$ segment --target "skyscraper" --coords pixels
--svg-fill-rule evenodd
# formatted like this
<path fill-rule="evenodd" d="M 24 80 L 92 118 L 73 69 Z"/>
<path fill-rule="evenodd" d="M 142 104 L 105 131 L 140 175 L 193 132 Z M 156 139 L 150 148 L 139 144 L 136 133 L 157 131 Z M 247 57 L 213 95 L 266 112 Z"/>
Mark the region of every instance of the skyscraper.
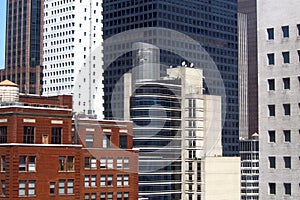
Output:
<path fill-rule="evenodd" d="M 299 69 L 300 51 L 299 52 L 300 43 L 299 39 L 300 35 L 300 16 L 299 12 L 300 2 L 296 1 L 265 0 L 263 1 L 258 1 L 257 7 L 258 25 L 258 61 L 259 105 L 259 139 L 260 161 L 259 160 L 260 172 L 259 176 L 260 184 L 259 199 L 299 199 L 300 194 L 299 187 L 300 179 L 299 156 L 300 149 L 299 144 L 300 137 L 299 136 L 299 104 L 300 96 L 299 89 L 300 73 Z"/>
<path fill-rule="evenodd" d="M 178 39 L 175 43 L 168 41 L 169 37 L 165 35 L 161 32 L 153 29 L 158 28 L 165 28 L 170 30 L 177 31 L 191 38 L 202 46 L 213 60 L 217 67 L 219 75 L 206 69 L 205 62 L 209 59 L 205 56 L 201 57 L 203 64 L 199 67 L 204 68 L 205 84 L 208 85 L 206 92 L 210 94 L 219 95 L 223 95 L 222 104 L 222 111 L 223 123 L 222 136 L 223 151 L 224 155 L 238 155 L 238 91 L 237 48 L 237 2 L 233 0 L 212 1 L 210 0 L 174 0 L 132 1 L 118 0 L 120 1 L 104 0 L 103 5 L 103 33 L 105 42 L 112 37 L 118 37 L 118 34 L 126 34 L 126 31 L 132 31 L 128 34 L 134 35 L 135 30 L 143 28 L 146 30 L 136 35 L 136 39 L 140 37 L 141 41 L 134 42 L 146 42 L 157 46 L 162 44 L 171 48 L 185 52 L 183 56 L 161 49 L 160 64 L 166 66 L 176 66 L 184 60 L 188 59 L 189 64 L 199 62 L 200 58 L 195 58 L 195 51 L 189 51 L 189 44 L 184 42 L 180 44 L 175 44 L 182 41 Z M 131 45 L 118 43 L 115 47 L 105 46 L 104 49 L 105 54 L 104 59 L 105 68 L 104 75 L 104 97 L 105 117 L 109 119 L 112 118 L 123 118 L 122 114 L 124 107 L 123 103 L 124 95 L 119 87 L 116 85 L 126 72 L 133 67 L 131 51 L 125 52 L 113 61 L 107 61 L 122 49 L 130 49 Z M 165 74 L 165 68 L 161 66 L 161 73 Z M 225 86 L 225 91 L 223 94 L 222 87 L 221 85 Z M 113 113 L 113 110 L 119 110 L 117 114 Z M 147 28 L 154 28 L 148 32 Z M 120 40 L 112 40 L 116 43 Z"/>
<path fill-rule="evenodd" d="M 101 119 L 103 114 L 102 103 L 102 38 L 102 7 L 101 2 L 94 0 L 85 1 L 79 0 L 72 0 L 60 1 L 50 0 L 45 2 L 44 21 L 44 59 L 43 64 L 44 68 L 43 89 L 43 95 L 50 96 L 61 94 L 74 94 L 73 101 L 74 112 L 95 115 Z"/>
<path fill-rule="evenodd" d="M 41 94 L 42 64 L 42 54 L 43 43 L 41 42 L 43 37 L 43 0 L 7 0 L 6 29 L 6 40 L 5 69 L 1 71 L 1 80 L 8 79 L 18 84 L 21 92 L 35 94 Z"/>

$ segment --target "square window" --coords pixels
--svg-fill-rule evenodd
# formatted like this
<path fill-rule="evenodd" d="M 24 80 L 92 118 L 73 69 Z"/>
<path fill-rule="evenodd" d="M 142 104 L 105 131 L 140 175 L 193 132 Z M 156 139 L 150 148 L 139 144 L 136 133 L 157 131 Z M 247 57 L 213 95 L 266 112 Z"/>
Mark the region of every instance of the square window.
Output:
<path fill-rule="evenodd" d="M 276 183 L 269 183 L 269 194 L 275 195 L 276 193 Z"/>
<path fill-rule="evenodd" d="M 291 195 L 291 183 L 284 183 L 285 196 L 286 195 Z"/>
<path fill-rule="evenodd" d="M 268 131 L 269 137 L 269 142 L 275 143 L 276 141 L 276 135 L 275 131 Z"/>
<path fill-rule="evenodd" d="M 275 63 L 275 57 L 274 53 L 269 53 L 271 54 L 267 54 L 268 61 L 268 65 L 274 65 Z"/>
<path fill-rule="evenodd" d="M 282 32 L 283 38 L 288 38 L 289 36 L 289 26 L 282 26 Z"/>
<path fill-rule="evenodd" d="M 283 59 L 283 63 L 286 64 L 290 63 L 290 53 L 288 52 L 282 52 Z"/>
<path fill-rule="evenodd" d="M 291 157 L 284 157 L 284 164 L 285 168 L 290 169 L 291 169 Z"/>
<path fill-rule="evenodd" d="M 269 168 L 274 169 L 276 168 L 276 157 L 271 157 L 267 158 L 269 159 Z"/>
<path fill-rule="evenodd" d="M 268 87 L 269 91 L 271 91 L 275 90 L 275 80 L 273 79 L 268 79 Z"/>
<path fill-rule="evenodd" d="M 291 115 L 291 111 L 290 104 L 283 104 L 284 111 L 284 115 L 286 116 L 290 116 Z"/>
<path fill-rule="evenodd" d="M 274 40 L 274 28 L 268 28 L 267 30 L 268 40 Z"/>
<path fill-rule="evenodd" d="M 283 88 L 286 89 L 290 89 L 290 78 L 283 78 Z"/>
<path fill-rule="evenodd" d="M 275 116 L 275 105 L 268 105 L 269 112 L 269 116 Z"/>

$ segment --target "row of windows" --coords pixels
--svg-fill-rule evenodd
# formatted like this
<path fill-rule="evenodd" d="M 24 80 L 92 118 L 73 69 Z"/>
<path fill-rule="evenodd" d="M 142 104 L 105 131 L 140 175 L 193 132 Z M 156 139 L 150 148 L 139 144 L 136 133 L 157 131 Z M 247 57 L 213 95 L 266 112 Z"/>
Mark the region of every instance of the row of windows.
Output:
<path fill-rule="evenodd" d="M 129 192 L 118 192 L 116 193 L 117 195 L 117 200 L 129 200 Z M 113 196 L 114 196 L 112 192 L 107 192 L 109 193 L 100 193 L 100 200 L 113 200 Z M 84 200 L 94 200 L 98 199 L 96 193 L 85 193 L 84 196 Z"/>
<path fill-rule="evenodd" d="M 24 126 L 23 139 L 23 143 L 28 144 L 34 144 L 35 142 L 35 127 L 31 126 Z M 62 142 L 62 128 L 58 127 L 52 127 L 51 130 L 51 143 L 54 144 L 61 144 Z M 7 127 L 5 126 L 0 126 L 0 143 L 7 143 Z M 47 137 L 47 143 L 48 141 L 48 136 L 47 134 L 43 134 L 43 139 Z"/>
<path fill-rule="evenodd" d="M 120 169 L 118 170 L 125 169 L 129 169 L 129 158 L 127 157 L 119 157 L 114 161 L 115 160 L 111 157 L 105 158 L 107 157 L 101 157 L 99 161 L 94 157 L 85 157 L 84 162 L 84 168 L 87 170 L 107 169 Z"/>
<path fill-rule="evenodd" d="M 67 54 L 54 56 L 44 57 L 44 61 L 48 61 L 59 60 L 63 59 L 74 58 L 74 53 L 70 53 L 72 54 Z M 70 61 L 72 62 L 66 62 L 65 64 L 68 66 L 72 66 L 74 65 L 74 61 Z"/>
<path fill-rule="evenodd" d="M 282 78 L 282 82 L 283 88 L 284 90 L 288 90 L 291 89 L 291 78 L 289 77 L 284 77 L 286 78 Z M 268 90 L 270 91 L 274 91 L 276 89 L 275 85 L 276 87 L 275 83 L 275 79 L 269 79 L 267 80 L 268 84 Z M 298 77 L 298 81 L 300 85 L 300 77 Z"/>
<path fill-rule="evenodd" d="M 113 175 L 100 175 L 99 178 L 99 182 L 97 182 L 97 175 L 85 175 L 84 178 L 84 186 L 85 188 L 92 187 L 97 187 L 99 184 L 99 187 L 113 187 L 114 182 L 116 182 L 116 186 L 118 187 L 129 186 L 129 174 L 121 175 L 120 174 L 115 176 Z M 117 178 L 116 179 L 116 180 L 113 179 Z"/>
<path fill-rule="evenodd" d="M 283 64 L 287 64 L 291 63 L 290 58 L 290 52 L 288 51 L 284 52 L 282 52 L 282 62 Z M 268 53 L 267 55 L 267 59 L 268 65 L 275 65 L 275 53 Z M 298 62 L 300 62 L 300 50 L 297 50 Z"/>
<path fill-rule="evenodd" d="M 53 11 L 51 11 L 51 14 L 54 15 L 61 13 L 64 13 L 70 11 L 75 10 L 75 6 L 70 6 L 68 7 L 57 9 Z M 47 11 L 46 13 L 46 17 L 48 15 Z"/>
<path fill-rule="evenodd" d="M 102 140 L 102 148 L 110 148 L 114 147 L 112 142 L 111 139 L 111 135 L 105 134 L 107 135 L 103 135 Z M 119 138 L 119 148 L 126 149 L 127 149 L 128 145 L 127 147 L 128 140 L 127 135 L 120 135 Z M 87 148 L 93 147 L 94 143 L 94 134 L 86 134 L 85 143 Z"/>
<path fill-rule="evenodd" d="M 268 142 L 272 143 L 276 143 L 276 142 L 278 135 L 277 135 L 275 130 L 269 130 L 268 133 Z M 283 130 L 282 135 L 283 141 L 287 143 L 290 143 L 292 138 L 291 135 L 291 130 Z M 299 129 L 299 133 L 300 135 L 300 131 Z"/>
<path fill-rule="evenodd" d="M 286 169 L 290 169 L 292 168 L 291 163 L 291 158 L 290 156 L 286 156 L 284 157 L 283 158 L 284 168 Z M 269 168 L 272 169 L 276 169 L 276 157 L 274 156 L 269 156 L 268 158 L 269 164 Z"/>
<path fill-rule="evenodd" d="M 285 116 L 291 116 L 291 104 L 282 104 L 282 109 L 284 117 Z M 275 110 L 276 112 L 275 106 L 273 103 L 272 105 L 268 105 L 268 116 L 270 117 L 274 117 L 276 114 Z M 298 105 L 299 109 L 300 107 L 300 102 Z"/>
<path fill-rule="evenodd" d="M 47 48 L 44 52 L 44 54 L 54 53 L 59 52 L 63 52 L 69 50 L 73 50 L 74 49 L 74 45 L 70 46 L 56 48 L 51 48 L 47 50 Z M 47 43 L 43 44 L 46 46 Z"/>
<path fill-rule="evenodd" d="M 61 5 L 65 5 L 67 3 L 75 2 L 75 0 L 57 0 L 59 1 L 52 2 L 51 5 L 52 7 Z M 46 8 L 48 8 L 48 4 L 46 4 Z"/>
<path fill-rule="evenodd" d="M 282 38 L 289 38 L 290 36 L 290 27 L 288 26 L 282 26 L 281 28 L 281 32 Z M 267 39 L 270 40 L 274 40 L 275 36 L 275 32 L 274 28 L 267 28 Z M 298 24 L 296 25 L 297 29 L 297 36 L 300 36 L 300 24 Z"/>
<path fill-rule="evenodd" d="M 61 31 L 63 32 L 49 34 L 44 36 L 45 39 L 51 39 L 53 38 L 66 36 L 75 34 L 75 30 L 70 30 L 68 31 Z"/>
<path fill-rule="evenodd" d="M 63 90 L 72 90 L 74 87 L 74 85 L 64 85 L 66 86 L 62 86 L 50 87 L 44 88 L 44 92 L 60 91 Z"/>
<path fill-rule="evenodd" d="M 73 38 L 67 38 L 69 39 L 58 40 L 54 41 L 56 40 L 50 42 L 51 46 L 58 45 L 59 45 L 59 47 L 63 44 L 65 44 L 70 43 L 75 41 L 75 39 Z M 45 46 L 48 46 L 47 42 L 46 44 L 45 42 Z"/>
<path fill-rule="evenodd" d="M 66 70 L 62 70 L 54 72 L 48 72 L 44 74 L 45 77 L 50 76 L 58 76 L 59 75 L 70 74 L 74 73 L 74 69 L 70 69 Z"/>
<path fill-rule="evenodd" d="M 55 83 L 61 83 L 74 81 L 74 77 L 67 77 L 69 78 L 64 78 L 54 79 L 50 79 L 50 84 Z M 47 80 L 46 81 L 45 79 L 44 84 L 47 84 Z"/>
<path fill-rule="evenodd" d="M 284 193 L 285 195 L 289 195 L 289 197 L 292 193 L 291 188 L 291 183 L 283 183 Z M 276 195 L 276 183 L 271 183 L 267 184 L 269 185 L 269 194 L 272 195 Z M 300 187 L 300 184 L 299 185 Z"/>

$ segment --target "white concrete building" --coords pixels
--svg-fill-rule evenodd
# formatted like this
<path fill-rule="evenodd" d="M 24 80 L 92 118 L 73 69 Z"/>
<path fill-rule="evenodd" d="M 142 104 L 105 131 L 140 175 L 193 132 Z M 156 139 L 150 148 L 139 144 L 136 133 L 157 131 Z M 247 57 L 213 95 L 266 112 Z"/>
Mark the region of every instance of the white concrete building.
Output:
<path fill-rule="evenodd" d="M 102 1 L 94 0 L 45 0 L 44 5 L 44 55 L 43 64 L 44 68 L 43 85 L 43 95 L 73 94 L 73 107 L 75 112 L 89 114 L 97 115 L 98 118 L 102 118 L 103 112 L 103 106 L 102 98 L 103 94 L 102 79 L 102 69 L 103 65 L 102 46 Z"/>
<path fill-rule="evenodd" d="M 300 78 L 300 15 L 299 11 L 300 5 L 300 1 L 292 0 L 260 0 L 257 5 L 258 19 L 258 66 L 259 94 L 259 129 L 260 171 L 259 175 L 260 183 L 259 199 L 300 199 L 300 192 L 299 188 L 300 180 L 300 165 L 299 161 L 300 155 L 300 148 L 299 144 L 300 138 L 299 112 L 300 92 L 300 88 L 299 84 Z"/>

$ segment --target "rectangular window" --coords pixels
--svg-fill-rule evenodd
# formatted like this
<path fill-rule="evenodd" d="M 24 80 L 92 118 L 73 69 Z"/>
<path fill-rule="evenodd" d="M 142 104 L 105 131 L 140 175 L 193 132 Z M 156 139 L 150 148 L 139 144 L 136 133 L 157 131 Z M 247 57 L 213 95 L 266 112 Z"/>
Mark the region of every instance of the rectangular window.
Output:
<path fill-rule="evenodd" d="M 113 158 L 108 158 L 107 163 L 107 168 L 109 169 L 113 169 Z"/>
<path fill-rule="evenodd" d="M 105 175 L 101 175 L 100 178 L 100 187 L 102 187 L 106 186 L 106 176 Z"/>
<path fill-rule="evenodd" d="M 269 137 L 269 142 L 275 143 L 276 141 L 276 135 L 275 131 L 271 130 L 273 131 L 268 131 Z"/>
<path fill-rule="evenodd" d="M 127 157 L 125 157 L 123 161 L 124 161 L 124 169 L 129 169 L 129 158 Z"/>
<path fill-rule="evenodd" d="M 86 175 L 84 177 L 84 186 L 86 187 L 90 187 L 90 182 L 89 177 L 90 176 Z"/>
<path fill-rule="evenodd" d="M 24 156 L 20 156 L 19 159 L 19 171 L 27 171 L 26 164 L 26 158 L 28 157 Z"/>
<path fill-rule="evenodd" d="M 290 78 L 283 78 L 283 85 L 284 87 L 282 88 L 286 89 L 290 89 Z"/>
<path fill-rule="evenodd" d="M 28 183 L 28 195 L 31 196 L 35 195 L 35 181 L 34 180 L 30 180 Z"/>
<path fill-rule="evenodd" d="M 1 172 L 5 172 L 6 170 L 6 160 L 5 156 L 1 156 Z"/>
<path fill-rule="evenodd" d="M 92 175 L 91 178 L 91 187 L 96 187 L 96 175 Z"/>
<path fill-rule="evenodd" d="M 282 32 L 283 38 L 288 38 L 289 36 L 289 26 L 282 26 Z"/>
<path fill-rule="evenodd" d="M 297 50 L 298 60 L 299 63 L 300 61 L 300 50 Z"/>
<path fill-rule="evenodd" d="M 122 175 L 117 175 L 117 186 L 122 186 Z"/>
<path fill-rule="evenodd" d="M 269 116 L 275 116 L 275 105 L 268 105 L 269 112 Z"/>
<path fill-rule="evenodd" d="M 286 64 L 290 63 L 290 53 L 288 52 L 282 52 L 283 59 L 283 63 Z"/>
<path fill-rule="evenodd" d="M 93 147 L 94 135 L 92 134 L 86 134 L 86 147 L 89 148 Z"/>
<path fill-rule="evenodd" d="M 111 144 L 110 146 L 111 139 L 111 135 L 103 135 L 103 148 L 110 148 Z"/>
<path fill-rule="evenodd" d="M 105 157 L 102 157 L 100 160 L 100 168 L 102 169 L 106 169 L 107 163 L 107 161 Z"/>
<path fill-rule="evenodd" d="M 84 160 L 84 168 L 86 169 L 90 169 L 90 157 L 85 157 Z"/>
<path fill-rule="evenodd" d="M 107 196 L 107 200 L 112 200 L 113 198 L 113 193 L 108 193 Z"/>
<path fill-rule="evenodd" d="M 291 183 L 284 183 L 285 196 L 286 195 L 291 195 Z"/>
<path fill-rule="evenodd" d="M 117 169 L 122 169 L 123 167 L 123 159 L 120 157 L 118 157 L 117 160 Z"/>
<path fill-rule="evenodd" d="M 269 183 L 269 194 L 274 195 L 276 194 L 276 184 L 274 183 Z"/>
<path fill-rule="evenodd" d="M 275 58 L 274 53 L 269 53 L 271 54 L 267 54 L 268 61 L 268 65 L 274 65 L 275 63 Z"/>
<path fill-rule="evenodd" d="M 54 144 L 62 144 L 62 128 L 54 127 L 52 128 L 51 137 L 51 143 Z"/>
<path fill-rule="evenodd" d="M 35 171 L 36 171 L 36 157 L 34 156 L 29 156 L 28 159 L 28 171 L 32 172 Z"/>
<path fill-rule="evenodd" d="M 49 191 L 50 195 L 54 195 L 55 193 L 55 182 L 50 182 L 49 189 Z"/>
<path fill-rule="evenodd" d="M 67 183 L 67 194 L 74 194 L 74 180 L 73 179 L 69 179 Z"/>
<path fill-rule="evenodd" d="M 24 129 L 24 134 L 23 143 L 29 144 L 33 144 L 34 142 L 34 132 L 35 128 L 31 126 L 25 126 Z"/>
<path fill-rule="evenodd" d="M 289 130 L 285 130 L 283 131 L 284 135 L 284 142 L 291 142 L 291 131 Z"/>
<path fill-rule="evenodd" d="M 284 164 L 285 168 L 290 169 L 291 169 L 291 157 L 284 157 Z"/>
<path fill-rule="evenodd" d="M 119 192 L 117 194 L 117 200 L 122 200 L 122 194 L 123 193 Z"/>
<path fill-rule="evenodd" d="M 274 169 L 276 168 L 276 157 L 269 157 L 269 168 Z"/>
<path fill-rule="evenodd" d="M 67 171 L 74 171 L 74 156 L 68 156 L 67 158 L 68 160 Z"/>
<path fill-rule="evenodd" d="M 0 129 L 0 143 L 7 143 L 7 127 L 5 126 L 1 126 Z"/>
<path fill-rule="evenodd" d="M 291 109 L 290 104 L 283 104 L 284 111 L 284 115 L 286 116 L 290 116 L 291 114 Z"/>
<path fill-rule="evenodd" d="M 66 171 L 66 157 L 64 156 L 60 156 L 59 159 L 59 171 Z"/>
<path fill-rule="evenodd" d="M 91 195 L 91 200 L 96 200 L 96 195 L 97 194 L 93 193 Z"/>
<path fill-rule="evenodd" d="M 1 180 L 1 196 L 6 196 L 6 185 L 5 180 Z"/>
<path fill-rule="evenodd" d="M 66 180 L 63 179 L 59 180 L 58 190 L 60 191 L 58 191 L 59 195 L 61 195 L 65 194 L 65 181 Z"/>
<path fill-rule="evenodd" d="M 274 28 L 268 28 L 267 30 L 268 40 L 274 40 Z"/>
<path fill-rule="evenodd" d="M 129 192 L 124 192 L 124 200 L 129 200 Z"/>
<path fill-rule="evenodd" d="M 113 186 L 113 175 L 108 175 L 107 178 L 107 186 Z"/>
<path fill-rule="evenodd" d="M 129 186 L 129 175 L 124 175 L 124 186 Z"/>
<path fill-rule="evenodd" d="M 94 157 L 92 157 L 91 160 L 91 169 L 97 169 L 97 159 Z"/>
<path fill-rule="evenodd" d="M 123 149 L 127 149 L 127 135 L 120 135 L 120 146 L 119 147 Z"/>
<path fill-rule="evenodd" d="M 26 181 L 22 180 L 20 180 L 19 183 L 19 193 L 18 191 L 19 196 L 25 196 L 26 194 Z"/>
<path fill-rule="evenodd" d="M 275 89 L 275 79 L 268 79 L 268 87 L 269 91 L 274 91 Z"/>

